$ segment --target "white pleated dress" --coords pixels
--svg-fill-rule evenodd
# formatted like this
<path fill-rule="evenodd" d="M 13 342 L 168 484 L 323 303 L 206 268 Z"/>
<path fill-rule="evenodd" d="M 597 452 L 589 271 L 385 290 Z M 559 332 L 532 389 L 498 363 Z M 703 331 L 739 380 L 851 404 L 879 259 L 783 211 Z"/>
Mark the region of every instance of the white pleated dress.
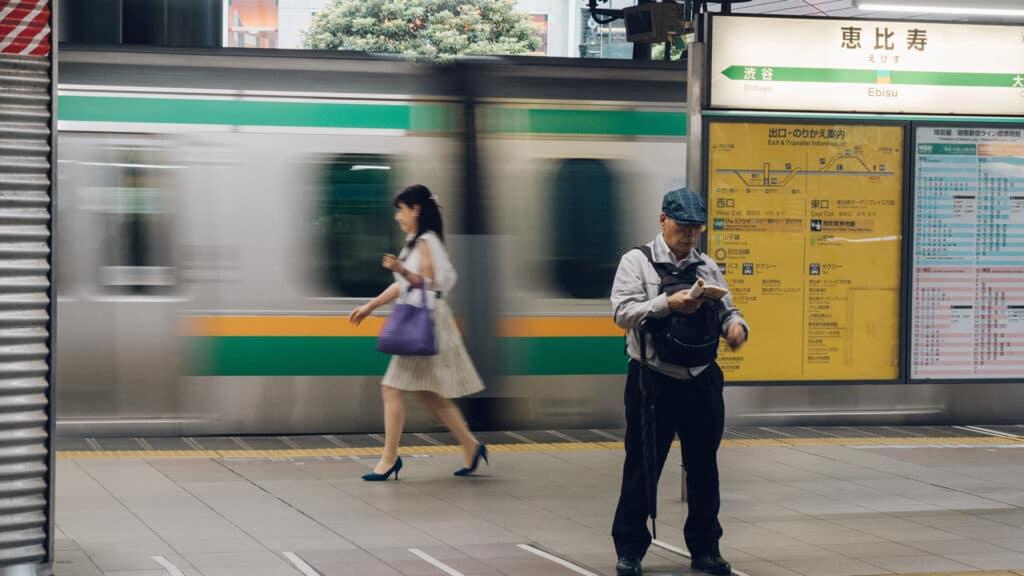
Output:
<path fill-rule="evenodd" d="M 415 356 L 393 355 L 382 381 L 382 385 L 406 391 L 432 391 L 446 398 L 457 398 L 481 391 L 484 386 L 467 352 L 450 308 L 444 298 L 436 298 L 435 291 L 447 294 L 455 285 L 457 276 L 443 244 L 435 233 L 427 232 L 419 238 L 425 241 L 430 251 L 434 272 L 434 281 L 427 291 L 427 301 L 433 312 L 438 354 L 430 356 Z M 406 268 L 418 275 L 420 266 L 420 249 L 417 245 L 414 249 L 404 248 L 399 256 Z M 409 297 L 410 283 L 396 273 L 394 276 L 402 291 L 397 302 L 404 303 Z M 420 291 L 415 291 L 410 303 L 419 304 L 421 296 Z"/>

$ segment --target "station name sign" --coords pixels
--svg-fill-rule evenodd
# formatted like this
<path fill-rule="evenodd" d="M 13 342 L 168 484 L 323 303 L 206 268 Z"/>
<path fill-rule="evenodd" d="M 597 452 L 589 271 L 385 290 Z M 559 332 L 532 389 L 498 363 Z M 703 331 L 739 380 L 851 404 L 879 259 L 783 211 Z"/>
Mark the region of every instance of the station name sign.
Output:
<path fill-rule="evenodd" d="M 968 25 L 910 21 L 724 16 L 712 16 L 710 40 L 710 108 L 729 109 L 940 114 L 1024 115 L 1024 26 Z"/>

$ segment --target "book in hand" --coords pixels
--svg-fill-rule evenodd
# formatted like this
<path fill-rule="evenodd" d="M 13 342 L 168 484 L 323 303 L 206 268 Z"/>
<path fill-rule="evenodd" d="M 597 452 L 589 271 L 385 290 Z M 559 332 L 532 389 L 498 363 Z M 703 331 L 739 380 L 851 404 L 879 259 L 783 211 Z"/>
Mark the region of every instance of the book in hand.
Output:
<path fill-rule="evenodd" d="M 697 282 L 690 288 L 689 295 L 692 298 L 703 298 L 718 301 L 730 292 L 726 289 L 715 285 L 708 284 L 702 279 L 697 279 Z"/>

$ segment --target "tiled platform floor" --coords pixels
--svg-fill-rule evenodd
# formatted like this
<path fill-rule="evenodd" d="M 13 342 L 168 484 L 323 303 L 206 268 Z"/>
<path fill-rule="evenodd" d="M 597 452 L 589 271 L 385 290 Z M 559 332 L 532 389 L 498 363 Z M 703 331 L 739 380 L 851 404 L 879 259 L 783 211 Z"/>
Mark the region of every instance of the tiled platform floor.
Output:
<path fill-rule="evenodd" d="M 209 453 L 162 455 L 150 440 L 122 448 L 149 452 L 103 453 L 91 442 L 63 441 L 57 472 L 57 576 L 132 575 L 442 575 L 611 575 L 615 560 L 609 534 L 623 458 L 618 431 L 577 431 L 558 441 L 558 433 L 520 433 L 540 444 L 505 444 L 493 435 L 492 466 L 475 479 L 450 476 L 462 461 L 456 453 L 429 453 L 436 443 L 420 437 L 419 447 L 409 445 L 400 482 L 367 483 L 358 479 L 377 459 L 368 455 L 302 455 L 291 444 L 317 450 L 318 437 L 291 437 L 289 441 L 240 439 L 255 451 L 280 441 L 282 451 Z M 798 429 L 733 432 L 721 451 L 723 553 L 736 570 L 750 576 L 840 576 L 931 572 L 1016 571 L 1024 572 L 1024 440 L 956 429 L 902 429 L 842 428 L 809 434 Z M 659 536 L 669 547 L 682 547 L 679 452 L 674 450 L 661 480 Z M 668 549 L 653 547 L 645 562 L 645 574 L 688 574 L 686 559 Z M 335 447 L 366 445 L 356 437 L 337 436 Z M 1018 429 L 1003 428 L 1001 433 L 1023 436 Z M 172 438 L 161 445 L 178 446 Z"/>

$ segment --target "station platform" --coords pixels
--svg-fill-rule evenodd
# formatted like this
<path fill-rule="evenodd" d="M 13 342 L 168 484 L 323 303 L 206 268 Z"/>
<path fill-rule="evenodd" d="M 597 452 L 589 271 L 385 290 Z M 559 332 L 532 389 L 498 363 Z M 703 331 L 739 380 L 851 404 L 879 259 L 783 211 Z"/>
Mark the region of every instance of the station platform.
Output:
<path fill-rule="evenodd" d="M 56 571 L 57 576 L 150 576 L 518 575 L 614 575 L 615 556 L 609 534 L 623 465 L 622 430 L 480 432 L 491 453 L 491 464 L 474 477 L 452 477 L 463 460 L 447 434 L 406 434 L 402 451 L 405 466 L 398 481 L 367 483 L 359 478 L 375 464 L 383 439 L 382 435 L 334 436 L 149 438 L 57 438 Z M 807 427 L 729 428 L 720 451 L 722 552 L 739 576 L 863 576 L 887 574 L 931 574 L 1024 575 L 1024 426 L 978 426 L 952 427 Z M 680 529 L 687 509 L 681 498 L 680 450 L 673 450 L 662 476 L 659 497 L 658 537 L 643 563 L 646 575 L 690 574 Z"/>

